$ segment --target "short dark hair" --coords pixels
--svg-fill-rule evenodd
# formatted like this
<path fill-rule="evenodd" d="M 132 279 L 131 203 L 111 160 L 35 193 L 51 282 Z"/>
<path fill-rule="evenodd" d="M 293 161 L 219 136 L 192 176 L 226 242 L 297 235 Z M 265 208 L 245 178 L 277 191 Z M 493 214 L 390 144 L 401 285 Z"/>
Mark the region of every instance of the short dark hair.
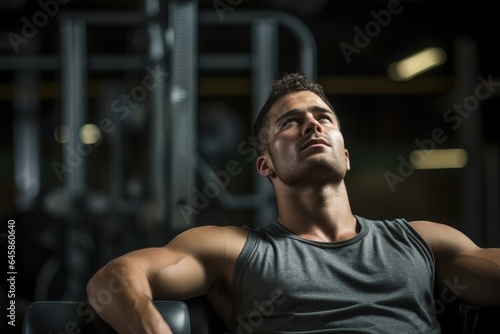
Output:
<path fill-rule="evenodd" d="M 274 103 L 282 97 L 292 93 L 304 91 L 309 91 L 319 96 L 336 115 L 335 110 L 326 97 L 322 86 L 318 83 L 310 80 L 300 73 L 285 73 L 278 78 L 272 85 L 269 93 L 268 98 L 259 113 L 253 125 L 252 134 L 254 145 L 259 154 L 263 152 L 267 145 L 267 135 L 266 131 L 269 127 L 267 116 Z"/>

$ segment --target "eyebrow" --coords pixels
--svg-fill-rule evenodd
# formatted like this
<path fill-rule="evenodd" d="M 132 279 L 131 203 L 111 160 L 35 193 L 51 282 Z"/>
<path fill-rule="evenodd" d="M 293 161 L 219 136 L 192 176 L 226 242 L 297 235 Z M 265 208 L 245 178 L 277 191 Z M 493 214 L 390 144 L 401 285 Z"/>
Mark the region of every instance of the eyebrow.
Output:
<path fill-rule="evenodd" d="M 278 117 L 278 118 L 275 123 L 276 124 L 280 123 L 282 120 L 298 114 L 304 111 L 301 109 L 291 109 L 285 113 Z M 327 113 L 332 114 L 335 118 L 336 120 L 336 116 L 335 114 L 332 110 L 319 106 L 314 106 L 310 108 L 309 108 L 312 112 L 319 113 Z"/>

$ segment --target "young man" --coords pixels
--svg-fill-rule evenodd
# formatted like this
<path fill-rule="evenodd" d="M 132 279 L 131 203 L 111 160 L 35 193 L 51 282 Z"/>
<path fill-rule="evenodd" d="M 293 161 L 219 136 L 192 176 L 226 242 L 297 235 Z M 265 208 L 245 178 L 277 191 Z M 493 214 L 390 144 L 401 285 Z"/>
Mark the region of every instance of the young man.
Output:
<path fill-rule="evenodd" d="M 322 87 L 298 74 L 288 74 L 276 81 L 267 101 L 254 125 L 254 136 L 259 154 L 256 163 L 259 174 L 270 179 L 275 191 L 279 215 L 268 227 L 256 230 L 238 227 L 203 226 L 184 231 L 164 247 L 137 250 L 117 258 L 99 270 L 88 283 L 88 297 L 94 309 L 120 333 L 170 333 L 169 328 L 152 303 L 153 299 L 183 300 L 204 294 L 232 333 L 333 333 L 337 332 L 376 333 L 440 333 L 434 310 L 434 288 L 448 289 L 450 301 L 458 297 L 470 303 L 481 305 L 500 305 L 500 249 L 479 247 L 463 234 L 452 227 L 426 221 L 408 222 L 404 219 L 374 221 L 352 214 L 344 179 L 351 166 L 336 114 L 324 94 Z M 107 292 L 106 303 L 98 294 Z"/>

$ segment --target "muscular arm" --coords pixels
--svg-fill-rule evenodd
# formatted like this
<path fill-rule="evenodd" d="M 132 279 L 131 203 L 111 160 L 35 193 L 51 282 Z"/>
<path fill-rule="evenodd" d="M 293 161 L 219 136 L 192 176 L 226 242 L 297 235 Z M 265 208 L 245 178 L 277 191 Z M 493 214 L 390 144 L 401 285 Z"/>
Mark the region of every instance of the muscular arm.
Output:
<path fill-rule="evenodd" d="M 120 333 L 171 333 L 170 329 L 152 303 L 153 299 L 166 299 L 181 300 L 205 294 L 209 291 L 217 277 L 221 274 L 225 264 L 227 255 L 227 235 L 233 233 L 234 229 L 223 227 L 213 227 L 206 226 L 191 229 L 181 234 L 164 247 L 141 249 L 124 255 L 112 261 L 96 272 L 89 282 L 87 288 L 90 303 L 97 313 L 101 317 Z"/>
<path fill-rule="evenodd" d="M 88 298 L 91 305 L 98 315 L 106 321 L 119 333 L 162 333 L 160 332 L 171 333 L 170 329 L 161 316 L 155 309 L 152 303 L 153 297 L 153 292 L 150 285 L 149 269 L 145 265 L 144 259 L 148 257 L 155 258 L 160 258 L 169 253 L 160 248 L 155 248 L 133 252 L 112 261 L 95 273 L 87 285 Z"/>
<path fill-rule="evenodd" d="M 465 235 L 461 232 L 449 226 L 425 221 L 416 221 L 410 223 L 430 246 L 436 259 L 436 280 L 439 291 L 448 291 L 464 301 L 474 304 L 483 306 L 500 305 L 500 248 L 483 248 L 479 247 Z"/>

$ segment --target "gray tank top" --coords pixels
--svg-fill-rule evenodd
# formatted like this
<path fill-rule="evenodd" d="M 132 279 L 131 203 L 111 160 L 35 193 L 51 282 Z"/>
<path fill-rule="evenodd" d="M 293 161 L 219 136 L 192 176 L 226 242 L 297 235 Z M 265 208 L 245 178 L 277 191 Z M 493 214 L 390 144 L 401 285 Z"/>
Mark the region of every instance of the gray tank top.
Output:
<path fill-rule="evenodd" d="M 403 219 L 375 221 L 356 216 L 360 229 L 358 234 L 351 239 L 338 242 L 315 242 L 298 237 L 275 221 L 264 228 L 250 230 L 248 238 L 235 267 L 233 292 L 233 308 L 230 327 L 232 333 L 395 333 L 399 334 L 422 333 L 440 333 L 440 326 L 435 316 L 433 297 L 434 273 L 434 258 L 428 246 L 413 228 Z"/>

